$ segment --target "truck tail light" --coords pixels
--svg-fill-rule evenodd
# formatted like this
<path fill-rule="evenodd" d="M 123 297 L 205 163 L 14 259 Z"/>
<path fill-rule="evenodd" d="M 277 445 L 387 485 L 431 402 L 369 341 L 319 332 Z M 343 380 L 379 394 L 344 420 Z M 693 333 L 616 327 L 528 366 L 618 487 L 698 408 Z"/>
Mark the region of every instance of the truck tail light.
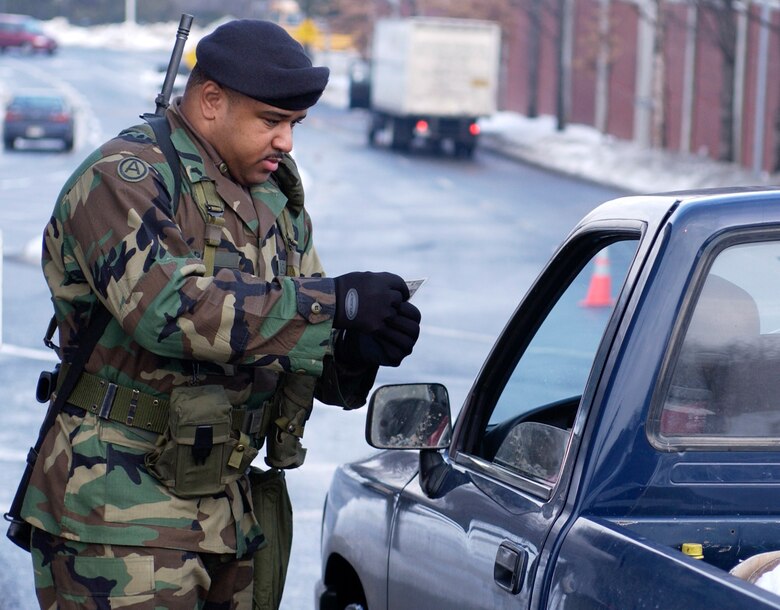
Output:
<path fill-rule="evenodd" d="M 428 133 L 429 129 L 429 125 L 427 121 L 423 120 L 418 120 L 415 125 L 415 132 L 420 135 L 424 135 Z"/>
<path fill-rule="evenodd" d="M 473 136 L 475 136 L 479 135 L 480 131 L 480 126 L 476 123 L 471 123 L 469 126 L 469 133 Z"/>

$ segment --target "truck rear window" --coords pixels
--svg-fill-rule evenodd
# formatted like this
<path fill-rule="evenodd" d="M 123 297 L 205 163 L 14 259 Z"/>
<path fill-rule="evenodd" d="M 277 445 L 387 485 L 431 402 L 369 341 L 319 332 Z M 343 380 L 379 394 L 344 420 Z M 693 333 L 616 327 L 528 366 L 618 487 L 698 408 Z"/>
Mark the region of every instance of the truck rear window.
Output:
<path fill-rule="evenodd" d="M 699 293 L 674 365 L 660 414 L 655 424 L 656 443 L 668 448 L 699 448 L 722 447 L 762 448 L 780 441 L 780 241 L 767 241 L 735 245 L 725 248 L 715 257 Z"/>

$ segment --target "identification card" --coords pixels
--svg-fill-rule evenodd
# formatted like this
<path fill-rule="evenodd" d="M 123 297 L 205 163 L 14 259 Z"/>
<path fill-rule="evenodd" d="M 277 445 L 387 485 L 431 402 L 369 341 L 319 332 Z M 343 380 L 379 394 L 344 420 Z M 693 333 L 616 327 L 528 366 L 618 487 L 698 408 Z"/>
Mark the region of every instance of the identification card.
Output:
<path fill-rule="evenodd" d="M 408 286 L 410 297 L 409 295 L 410 300 L 412 297 L 427 279 L 426 277 L 421 279 L 406 281 L 407 288 Z"/>

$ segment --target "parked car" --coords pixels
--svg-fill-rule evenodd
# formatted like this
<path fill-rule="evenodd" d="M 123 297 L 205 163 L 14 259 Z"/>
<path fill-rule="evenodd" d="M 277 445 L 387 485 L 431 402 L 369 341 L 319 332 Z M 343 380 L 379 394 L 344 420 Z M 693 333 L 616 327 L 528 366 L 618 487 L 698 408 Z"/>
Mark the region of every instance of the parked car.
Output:
<path fill-rule="evenodd" d="M 12 96 L 6 108 L 3 124 L 3 141 L 5 150 L 13 150 L 18 139 L 33 140 L 60 140 L 65 151 L 72 150 L 74 143 L 74 115 L 72 109 L 65 98 L 57 93 L 42 92 L 44 93 L 22 93 Z"/>
<path fill-rule="evenodd" d="M 59 48 L 56 40 L 44 32 L 39 21 L 27 15 L 9 14 L 0 14 L 0 52 L 4 52 L 10 48 L 17 48 L 29 52 L 38 51 L 53 54 Z"/>
<path fill-rule="evenodd" d="M 732 189 L 623 198 L 601 205 L 582 220 L 554 254 L 503 330 L 471 389 L 453 427 L 446 387 L 436 383 L 383 386 L 373 393 L 367 414 L 366 439 L 382 452 L 337 468 L 328 492 L 322 520 L 322 571 L 315 595 L 319 610 L 481 609 L 624 609 L 707 610 L 780 609 L 777 571 L 762 580 L 778 563 L 780 532 L 780 189 Z"/>

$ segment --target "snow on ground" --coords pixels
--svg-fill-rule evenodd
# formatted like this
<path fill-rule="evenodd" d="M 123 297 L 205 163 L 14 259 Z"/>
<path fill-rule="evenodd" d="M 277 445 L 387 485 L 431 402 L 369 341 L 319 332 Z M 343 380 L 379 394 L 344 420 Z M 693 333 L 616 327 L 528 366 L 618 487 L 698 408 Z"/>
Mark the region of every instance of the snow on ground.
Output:
<path fill-rule="evenodd" d="M 654 192 L 734 185 L 771 184 L 773 179 L 765 174 L 758 175 L 737 165 L 717 162 L 703 155 L 685 154 L 641 147 L 633 143 L 602 134 L 592 127 L 575 124 L 569 125 L 562 131 L 556 130 L 554 117 L 548 116 L 530 119 L 516 113 L 501 112 L 481 122 L 482 132 L 493 148 L 535 164 L 587 179 L 636 192 Z"/>

